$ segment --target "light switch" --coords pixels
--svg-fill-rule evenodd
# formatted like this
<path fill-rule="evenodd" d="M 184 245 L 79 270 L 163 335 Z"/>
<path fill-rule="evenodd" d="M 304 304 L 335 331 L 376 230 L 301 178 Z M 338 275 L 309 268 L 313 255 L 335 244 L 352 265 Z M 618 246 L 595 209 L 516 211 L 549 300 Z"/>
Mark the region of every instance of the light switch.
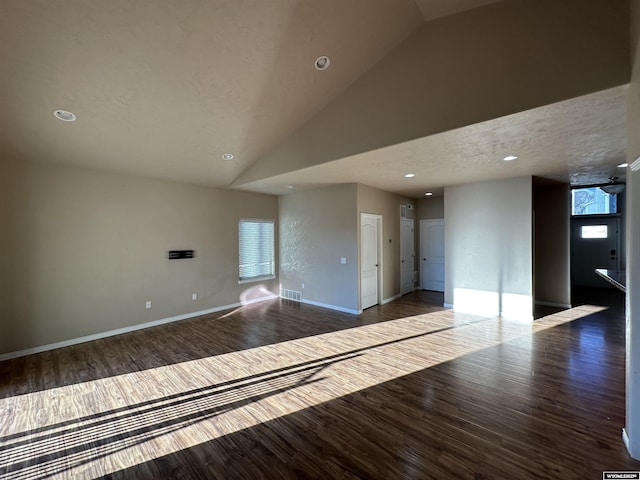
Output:
<path fill-rule="evenodd" d="M 342 264 L 346 264 L 347 262 L 345 257 L 341 257 L 340 262 Z"/>

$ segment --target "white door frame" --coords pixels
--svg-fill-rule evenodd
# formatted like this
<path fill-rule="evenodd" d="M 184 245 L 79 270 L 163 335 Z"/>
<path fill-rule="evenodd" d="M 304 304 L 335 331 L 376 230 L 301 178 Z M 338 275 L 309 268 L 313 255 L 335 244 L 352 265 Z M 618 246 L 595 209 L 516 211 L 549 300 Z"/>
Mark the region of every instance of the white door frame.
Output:
<path fill-rule="evenodd" d="M 378 214 L 372 214 L 361 212 L 360 215 L 360 224 L 358 234 L 360 235 L 362 224 L 362 220 L 366 217 L 368 217 L 376 220 L 377 234 L 378 279 L 377 298 L 377 304 L 381 305 L 383 301 L 383 259 L 384 257 L 382 247 L 383 249 L 383 216 Z M 362 312 L 362 285 L 361 278 L 362 274 L 361 255 L 359 255 L 358 262 L 358 272 L 359 280 L 358 284 L 359 292 L 359 311 Z M 362 253 L 362 238 L 360 238 L 359 252 Z"/>
<path fill-rule="evenodd" d="M 400 269 L 400 294 L 403 295 L 411 292 L 415 290 L 415 223 L 415 219 L 400 218 L 400 236 L 401 234 L 400 243 L 400 262 L 401 260 Z M 412 280 L 411 285 L 411 289 L 405 292 L 403 289 L 402 264 L 403 243 L 402 232 L 402 222 L 410 222 L 412 226 L 411 239 L 412 246 L 410 254 L 411 268 L 411 276 Z"/>
<path fill-rule="evenodd" d="M 420 288 L 425 290 L 425 286 L 423 281 L 424 277 L 424 260 L 426 256 L 426 252 L 424 250 L 424 240 L 423 235 L 425 226 L 431 224 L 442 224 L 444 228 L 444 219 L 421 219 L 420 222 L 419 238 L 420 256 L 420 268 L 419 272 L 420 278 Z M 445 256 L 446 254 L 446 248 L 445 250 Z M 444 283 L 444 277 L 443 280 Z"/>

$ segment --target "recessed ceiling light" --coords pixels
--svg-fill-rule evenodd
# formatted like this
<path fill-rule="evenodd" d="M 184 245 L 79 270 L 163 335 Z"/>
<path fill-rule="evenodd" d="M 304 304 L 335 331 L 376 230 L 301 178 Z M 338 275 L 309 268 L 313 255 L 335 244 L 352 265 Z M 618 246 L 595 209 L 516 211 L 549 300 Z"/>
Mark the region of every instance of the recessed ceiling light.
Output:
<path fill-rule="evenodd" d="M 287 185 L 286 188 L 291 189 L 295 188 L 294 187 L 293 185 Z"/>
<path fill-rule="evenodd" d="M 77 117 L 74 113 L 64 110 L 55 110 L 54 112 L 54 116 L 62 121 L 71 122 L 75 121 Z"/>
<path fill-rule="evenodd" d="M 431 196 L 434 194 L 431 192 L 427 192 L 426 191 L 425 196 Z"/>
<path fill-rule="evenodd" d="M 315 64 L 315 68 L 319 70 L 326 70 L 330 65 L 330 58 L 327 56 L 321 56 L 316 59 Z"/>
<path fill-rule="evenodd" d="M 628 165 L 628 163 L 622 163 L 618 165 L 616 165 L 620 168 L 626 168 Z"/>
<path fill-rule="evenodd" d="M 509 155 L 505 157 L 502 159 L 505 161 L 512 161 L 518 159 L 518 156 L 514 155 Z"/>
<path fill-rule="evenodd" d="M 415 177 L 415 174 L 411 173 L 408 173 L 403 176 L 406 178 L 411 178 Z"/>
<path fill-rule="evenodd" d="M 234 156 L 233 154 L 229 153 L 225 153 L 221 155 L 222 159 L 229 161 L 229 160 L 233 160 Z"/>

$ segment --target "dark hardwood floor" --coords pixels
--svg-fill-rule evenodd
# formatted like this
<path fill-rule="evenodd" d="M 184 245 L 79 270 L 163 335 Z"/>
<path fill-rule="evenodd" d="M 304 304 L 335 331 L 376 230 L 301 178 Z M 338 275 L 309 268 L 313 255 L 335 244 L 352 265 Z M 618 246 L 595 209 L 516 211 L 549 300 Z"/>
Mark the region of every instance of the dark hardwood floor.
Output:
<path fill-rule="evenodd" d="M 374 307 L 357 317 L 281 300 L 271 301 L 0 363 L 0 478 L 23 479 L 48 478 L 178 479 L 221 478 L 258 479 L 284 478 L 449 479 L 601 478 L 604 470 L 640 471 L 640 464 L 629 457 L 620 438 L 624 420 L 624 304 L 622 294 L 586 292 L 580 307 L 539 316 L 533 323 L 455 314 L 442 308 L 442 294 L 417 291 L 387 305 Z"/>

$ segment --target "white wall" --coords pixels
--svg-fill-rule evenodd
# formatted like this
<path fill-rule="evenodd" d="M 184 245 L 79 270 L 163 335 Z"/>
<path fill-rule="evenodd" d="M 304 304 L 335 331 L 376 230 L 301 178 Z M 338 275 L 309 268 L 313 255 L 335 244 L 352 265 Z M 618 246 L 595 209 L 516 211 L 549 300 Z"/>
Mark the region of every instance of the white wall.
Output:
<path fill-rule="evenodd" d="M 280 283 L 282 288 L 302 292 L 303 301 L 355 313 L 358 309 L 358 263 L 357 234 L 358 218 L 356 210 L 357 200 L 357 184 L 344 184 L 303 192 L 289 194 L 279 197 L 280 239 Z M 347 264 L 339 263 L 342 257 L 346 258 Z"/>
<path fill-rule="evenodd" d="M 445 304 L 450 305 L 457 311 L 489 315 L 502 315 L 512 318 L 532 319 L 532 180 L 530 176 L 511 179 L 456 186 L 445 188 L 445 239 L 447 251 L 445 262 Z"/>
<path fill-rule="evenodd" d="M 627 267 L 626 328 L 626 415 L 624 433 L 624 439 L 631 456 L 640 460 L 640 379 L 640 171 L 627 168 L 626 208 L 626 228 L 627 250 L 626 263 Z M 640 0 L 632 0 L 631 5 L 632 75 L 629 90 L 628 117 L 628 161 L 632 164 L 640 155 L 640 139 L 637 134 L 640 129 Z"/>

